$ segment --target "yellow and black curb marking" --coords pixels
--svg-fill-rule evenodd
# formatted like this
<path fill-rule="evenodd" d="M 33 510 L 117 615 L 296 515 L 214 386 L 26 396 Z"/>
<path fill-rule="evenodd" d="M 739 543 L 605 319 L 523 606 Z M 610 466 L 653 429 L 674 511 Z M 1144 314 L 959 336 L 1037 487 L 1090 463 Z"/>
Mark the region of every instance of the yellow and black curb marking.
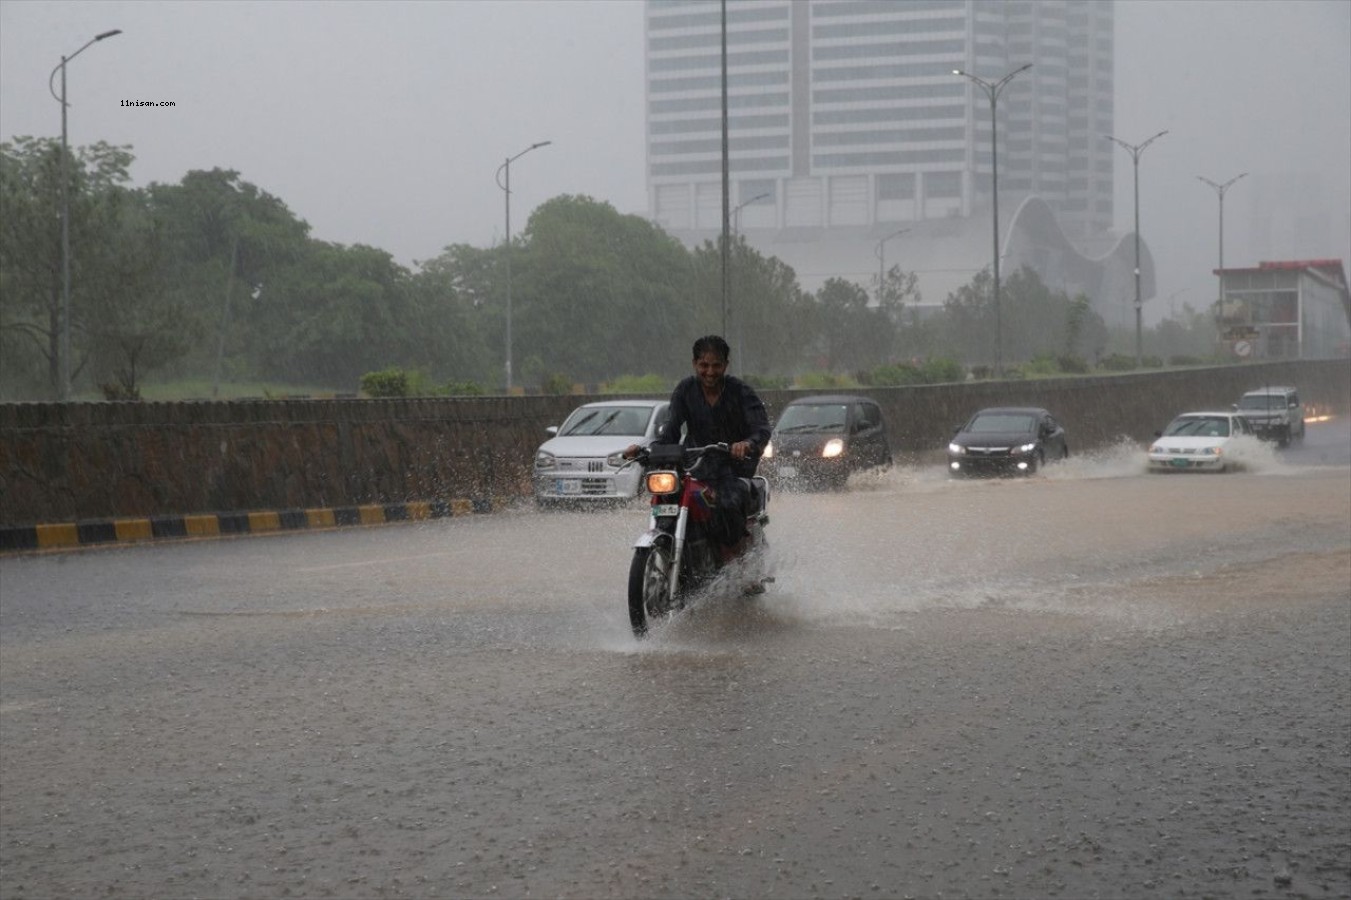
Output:
<path fill-rule="evenodd" d="M 0 527 L 0 552 L 71 548 L 112 543 L 142 542 L 167 539 L 216 537 L 423 520 L 492 512 L 492 500 L 445 500 L 341 507 L 98 520 L 82 522 Z"/>

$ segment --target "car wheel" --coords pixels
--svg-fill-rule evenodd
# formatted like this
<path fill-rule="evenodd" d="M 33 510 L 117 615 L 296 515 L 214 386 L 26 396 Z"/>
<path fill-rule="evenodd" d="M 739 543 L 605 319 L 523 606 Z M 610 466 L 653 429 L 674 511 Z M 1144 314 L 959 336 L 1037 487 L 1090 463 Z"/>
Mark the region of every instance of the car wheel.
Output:
<path fill-rule="evenodd" d="M 1044 455 L 1043 451 L 1039 450 L 1032 456 L 1025 474 L 1029 476 L 1036 474 L 1039 469 L 1044 465 Z"/>

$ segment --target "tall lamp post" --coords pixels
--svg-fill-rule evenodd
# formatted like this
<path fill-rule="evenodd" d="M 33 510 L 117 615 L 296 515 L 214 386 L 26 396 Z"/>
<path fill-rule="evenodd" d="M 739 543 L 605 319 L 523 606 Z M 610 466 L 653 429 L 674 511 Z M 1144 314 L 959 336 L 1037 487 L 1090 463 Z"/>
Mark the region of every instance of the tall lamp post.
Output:
<path fill-rule="evenodd" d="M 1216 328 L 1219 333 L 1224 297 L 1223 286 L 1224 254 L 1224 196 L 1227 190 L 1235 183 L 1249 173 L 1244 172 L 1220 184 L 1198 175 L 1197 178 L 1215 190 L 1218 197 L 1219 226 L 1218 231 L 1218 289 L 1216 311 Z"/>
<path fill-rule="evenodd" d="M 731 214 L 733 223 L 732 234 L 734 239 L 739 236 L 739 216 L 741 209 L 758 201 L 769 197 L 770 193 L 764 192 L 744 201 L 733 209 Z M 737 355 L 744 363 L 745 359 L 744 352 L 744 329 L 738 327 L 738 340 Z M 727 327 L 727 318 L 724 318 L 724 337 L 730 341 L 731 337 Z"/>
<path fill-rule="evenodd" d="M 69 184 L 67 131 L 66 65 L 92 44 L 122 33 L 120 29 L 114 29 L 98 34 L 69 56 L 64 56 L 49 76 L 49 90 L 61 105 L 61 241 L 62 287 L 60 315 L 60 358 L 59 399 L 64 402 L 69 399 L 71 381 L 70 362 L 71 322 L 69 224 Z M 61 87 L 59 97 L 51 85 L 58 70 L 61 74 Z"/>
<path fill-rule="evenodd" d="M 1134 184 L 1134 253 L 1135 257 L 1134 270 L 1136 338 L 1136 366 L 1140 369 L 1143 365 L 1142 340 L 1142 308 L 1140 254 L 1139 193 L 1139 183 L 1138 174 L 1140 157 L 1145 149 L 1153 142 L 1169 132 L 1165 130 L 1154 135 L 1142 143 L 1133 145 L 1110 135 L 1103 135 L 1103 137 L 1116 143 L 1130 153 L 1133 162 Z"/>
<path fill-rule="evenodd" d="M 1000 271 L 997 154 L 997 100 L 1004 87 L 1017 75 L 1031 68 L 1032 64 L 1028 63 L 1008 73 L 993 84 L 960 69 L 954 69 L 953 74 L 967 78 L 985 92 L 989 100 L 991 119 L 992 179 L 993 222 L 993 298 L 996 315 L 996 374 L 1002 374 L 1002 322 L 1000 304 Z"/>
<path fill-rule="evenodd" d="M 535 143 L 513 156 L 507 158 L 497 171 L 496 178 L 498 186 L 504 190 L 505 204 L 505 243 L 504 247 L 506 298 L 505 363 L 505 385 L 507 394 L 511 392 L 513 385 L 513 344 L 512 327 L 513 321 L 511 265 L 510 192 L 510 166 L 512 162 L 531 151 L 551 144 L 550 140 Z"/>
<path fill-rule="evenodd" d="M 885 243 L 892 239 L 900 236 L 910 231 L 910 228 L 904 228 L 896 231 L 881 239 L 876 245 L 875 252 L 879 260 L 879 282 L 877 296 L 878 305 L 881 306 L 883 298 L 883 287 L 885 275 L 884 252 Z"/>
<path fill-rule="evenodd" d="M 760 200 L 768 198 L 770 194 L 766 192 L 757 195 L 743 202 L 735 207 L 732 214 L 733 222 L 733 228 L 732 232 L 734 237 L 739 236 L 739 220 L 740 211 L 745 207 L 755 203 Z"/>

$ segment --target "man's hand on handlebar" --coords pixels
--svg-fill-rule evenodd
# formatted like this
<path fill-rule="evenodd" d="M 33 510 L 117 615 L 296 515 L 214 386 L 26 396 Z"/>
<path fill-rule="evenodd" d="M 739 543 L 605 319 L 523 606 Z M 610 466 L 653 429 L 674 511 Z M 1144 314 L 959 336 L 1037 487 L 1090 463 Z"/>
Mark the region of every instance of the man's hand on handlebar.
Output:
<path fill-rule="evenodd" d="M 635 459 L 642 449 L 639 444 L 630 444 L 623 452 L 623 457 L 630 460 Z"/>
<path fill-rule="evenodd" d="M 750 452 L 750 443 L 747 441 L 739 441 L 732 444 L 729 449 L 730 454 L 732 458 L 740 460 L 746 458 Z"/>

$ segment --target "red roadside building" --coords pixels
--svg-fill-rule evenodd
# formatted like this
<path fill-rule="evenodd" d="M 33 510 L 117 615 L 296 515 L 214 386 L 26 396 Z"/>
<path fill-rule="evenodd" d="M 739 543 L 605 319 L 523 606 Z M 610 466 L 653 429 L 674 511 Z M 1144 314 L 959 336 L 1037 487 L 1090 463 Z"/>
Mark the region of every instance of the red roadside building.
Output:
<path fill-rule="evenodd" d="M 1213 270 L 1220 277 L 1221 297 L 1216 321 L 1223 341 L 1237 357 L 1259 359 L 1306 359 L 1351 356 L 1351 297 L 1343 264 L 1340 258 L 1284 261 L 1264 261 L 1254 267 Z"/>

